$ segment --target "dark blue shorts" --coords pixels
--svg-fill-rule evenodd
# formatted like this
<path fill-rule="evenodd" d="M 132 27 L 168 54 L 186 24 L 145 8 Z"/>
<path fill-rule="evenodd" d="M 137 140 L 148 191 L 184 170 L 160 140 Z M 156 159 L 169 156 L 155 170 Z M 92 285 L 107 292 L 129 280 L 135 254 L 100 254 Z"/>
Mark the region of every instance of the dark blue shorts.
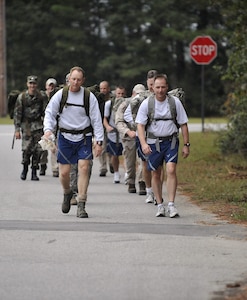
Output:
<path fill-rule="evenodd" d="M 147 161 L 148 157 L 143 153 L 139 138 L 137 136 L 136 138 L 136 146 L 138 157 L 141 158 L 142 161 Z"/>
<path fill-rule="evenodd" d="M 92 138 L 91 136 L 87 136 L 84 140 L 77 142 L 73 142 L 68 140 L 64 138 L 64 137 L 60 132 L 58 139 L 58 152 L 57 159 L 59 163 L 64 164 L 75 164 L 81 159 L 85 160 L 89 160 L 93 159 L 92 146 Z"/>
<path fill-rule="evenodd" d="M 156 149 L 156 145 L 154 144 L 148 144 L 151 148 L 152 152 L 148 157 L 148 170 L 157 170 L 159 166 L 162 166 L 164 162 L 168 163 L 169 162 L 177 163 L 178 159 L 179 140 L 177 138 L 176 144 L 174 149 L 171 149 L 171 142 L 170 140 L 166 141 L 163 141 L 159 143 L 160 147 L 160 151 L 159 153 Z"/>
<path fill-rule="evenodd" d="M 118 143 L 118 144 L 111 141 L 112 140 L 107 139 L 107 152 L 114 156 L 121 156 L 123 151 L 123 148 L 122 143 Z"/>

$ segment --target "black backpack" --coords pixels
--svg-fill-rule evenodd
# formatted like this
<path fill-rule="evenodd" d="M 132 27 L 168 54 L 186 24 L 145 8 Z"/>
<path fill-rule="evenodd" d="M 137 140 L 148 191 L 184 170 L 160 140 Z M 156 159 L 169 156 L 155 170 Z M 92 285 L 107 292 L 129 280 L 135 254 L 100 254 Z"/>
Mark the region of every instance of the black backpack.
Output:
<path fill-rule="evenodd" d="M 14 110 L 16 101 L 18 97 L 21 92 L 18 90 L 13 90 L 8 94 L 7 101 L 7 105 L 8 113 L 11 119 L 15 118 L 14 117 Z"/>

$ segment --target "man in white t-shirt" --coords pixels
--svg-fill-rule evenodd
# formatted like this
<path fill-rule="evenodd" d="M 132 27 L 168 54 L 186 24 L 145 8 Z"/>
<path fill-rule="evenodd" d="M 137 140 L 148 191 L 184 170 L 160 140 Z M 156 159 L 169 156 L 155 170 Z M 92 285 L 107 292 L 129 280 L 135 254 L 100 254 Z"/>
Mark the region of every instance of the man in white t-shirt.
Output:
<path fill-rule="evenodd" d="M 57 159 L 59 163 L 59 177 L 64 193 L 64 197 L 62 205 L 62 213 L 68 213 L 70 209 L 73 192 L 70 186 L 70 173 L 71 165 L 78 163 L 78 185 L 77 208 L 77 217 L 87 219 L 88 215 L 85 209 L 85 205 L 87 200 L 87 193 L 90 175 L 90 165 L 93 158 L 92 143 L 92 135 L 94 134 L 96 143 L 94 151 L 96 158 L 101 154 L 104 135 L 102 120 L 97 98 L 90 91 L 89 102 L 89 111 L 87 116 L 84 100 L 84 89 L 83 85 L 85 80 L 85 71 L 81 68 L 77 66 L 71 69 L 69 79 L 68 96 L 66 104 L 60 114 L 58 122 L 59 129 L 58 142 L 58 154 Z M 50 139 L 57 126 L 57 116 L 60 110 L 60 105 L 62 97 L 63 89 L 60 89 L 51 99 L 46 108 L 44 122 L 44 132 L 45 138 Z"/>
<path fill-rule="evenodd" d="M 115 112 L 113 109 L 113 102 L 111 101 L 116 101 L 117 97 L 113 100 L 111 99 L 105 102 L 104 119 L 103 123 L 106 131 L 107 137 L 107 145 L 106 150 L 110 155 L 110 161 L 112 165 L 114 172 L 114 178 L 113 182 L 117 184 L 118 183 L 120 183 L 119 162 L 119 158 L 122 154 L 123 149 L 122 142 L 115 124 Z"/>
<path fill-rule="evenodd" d="M 158 211 L 155 217 L 165 216 L 165 208 L 162 196 L 162 185 L 161 174 L 164 162 L 166 163 L 167 187 L 168 204 L 167 211 L 171 218 L 179 216 L 177 209 L 174 204 L 177 186 L 177 182 L 176 167 L 178 159 L 178 150 L 179 146 L 178 131 L 179 130 L 172 117 L 170 106 L 168 101 L 169 97 L 167 94 L 168 88 L 167 76 L 164 74 L 157 74 L 154 79 L 154 83 L 153 87 L 154 95 L 149 97 L 143 101 L 138 111 L 136 119 L 138 134 L 143 153 L 148 156 L 148 169 L 152 171 L 152 187 L 158 206 Z M 178 98 L 174 97 L 176 108 L 176 122 L 180 125 L 183 141 L 182 155 L 184 158 L 188 157 L 190 144 L 189 141 L 189 135 L 187 123 L 189 119 L 181 102 Z M 149 112 L 149 105 L 150 97 L 155 97 L 154 102 L 154 110 L 153 119 L 149 122 L 150 113 Z"/>

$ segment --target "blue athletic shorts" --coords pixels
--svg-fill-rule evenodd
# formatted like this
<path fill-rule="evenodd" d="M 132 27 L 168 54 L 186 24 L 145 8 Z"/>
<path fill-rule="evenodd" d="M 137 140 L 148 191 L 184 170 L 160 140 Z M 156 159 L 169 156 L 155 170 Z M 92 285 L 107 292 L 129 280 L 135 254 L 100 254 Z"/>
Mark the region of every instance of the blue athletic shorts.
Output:
<path fill-rule="evenodd" d="M 139 138 L 137 136 L 136 138 L 136 146 L 138 157 L 141 158 L 142 161 L 147 161 L 148 157 L 143 153 Z"/>
<path fill-rule="evenodd" d="M 148 144 L 151 148 L 152 152 L 148 157 L 148 167 L 147 165 L 148 170 L 157 170 L 159 166 L 162 166 L 165 160 L 166 163 L 170 162 L 177 163 L 178 159 L 179 140 L 177 138 L 176 144 L 174 149 L 171 149 L 171 142 L 170 140 L 159 142 L 160 147 L 160 151 L 159 153 L 156 149 L 156 145 L 154 144 Z"/>
<path fill-rule="evenodd" d="M 89 160 L 93 159 L 92 146 L 92 137 L 90 136 L 86 136 L 85 140 L 84 140 L 77 142 L 73 142 L 68 140 L 64 138 L 64 137 L 60 132 L 58 139 L 58 152 L 57 159 L 59 163 L 64 164 L 75 164 L 79 162 L 77 161 L 81 159 L 85 160 Z"/>
<path fill-rule="evenodd" d="M 123 148 L 122 143 L 118 143 L 118 144 L 111 141 L 112 140 L 107 139 L 107 152 L 114 156 L 121 156 L 123 151 Z"/>

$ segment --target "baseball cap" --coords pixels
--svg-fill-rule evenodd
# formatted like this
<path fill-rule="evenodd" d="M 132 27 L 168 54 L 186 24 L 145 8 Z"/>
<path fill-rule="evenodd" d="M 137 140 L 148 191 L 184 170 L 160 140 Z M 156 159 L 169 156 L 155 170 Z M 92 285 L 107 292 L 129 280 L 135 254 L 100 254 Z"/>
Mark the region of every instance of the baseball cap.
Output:
<path fill-rule="evenodd" d="M 158 71 L 156 70 L 149 70 L 147 74 L 147 79 L 152 78 L 154 78 L 158 73 Z"/>
<path fill-rule="evenodd" d="M 53 78 L 50 78 L 46 81 L 46 85 L 50 86 L 48 85 L 53 84 L 56 86 L 57 85 L 57 81 Z"/>
<path fill-rule="evenodd" d="M 136 84 L 133 89 L 133 92 L 138 93 L 144 92 L 146 90 L 144 85 L 142 84 Z"/>
<path fill-rule="evenodd" d="M 32 75 L 31 75 L 27 77 L 27 82 L 30 83 L 37 83 L 38 78 L 36 77 L 38 76 Z"/>

